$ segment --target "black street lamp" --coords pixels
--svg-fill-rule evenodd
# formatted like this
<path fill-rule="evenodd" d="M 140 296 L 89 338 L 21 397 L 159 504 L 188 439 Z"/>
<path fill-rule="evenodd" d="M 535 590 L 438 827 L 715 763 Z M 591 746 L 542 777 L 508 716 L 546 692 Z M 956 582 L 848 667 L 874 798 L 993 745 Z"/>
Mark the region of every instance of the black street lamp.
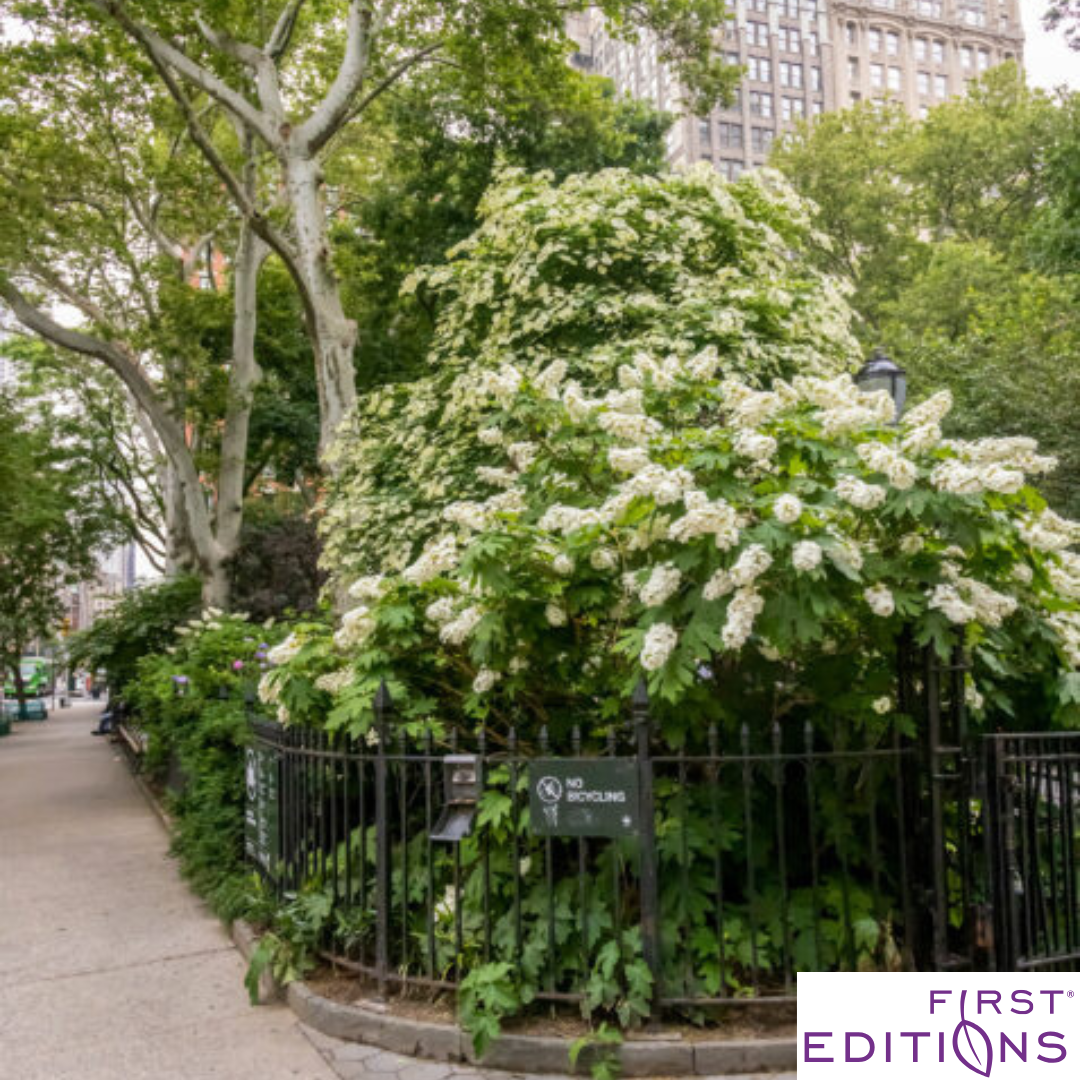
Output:
<path fill-rule="evenodd" d="M 865 392 L 871 392 L 879 390 L 886 390 L 894 402 L 895 410 L 895 422 L 899 422 L 905 404 L 907 387 L 905 371 L 899 367 L 887 356 L 882 348 L 877 347 L 853 379 L 859 389 Z"/>

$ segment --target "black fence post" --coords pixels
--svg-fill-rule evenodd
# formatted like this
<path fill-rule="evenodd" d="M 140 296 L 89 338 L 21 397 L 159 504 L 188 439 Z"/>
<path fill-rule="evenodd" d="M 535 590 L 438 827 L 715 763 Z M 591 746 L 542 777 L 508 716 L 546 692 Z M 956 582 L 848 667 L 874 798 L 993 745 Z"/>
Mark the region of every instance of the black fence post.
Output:
<path fill-rule="evenodd" d="M 661 971 L 659 917 L 658 873 L 655 833 L 655 810 L 650 740 L 651 732 L 648 692 L 644 678 L 638 680 L 631 699 L 633 721 L 635 730 L 640 799 L 641 847 L 641 872 L 640 876 L 642 937 L 644 958 L 653 976 L 653 1002 L 654 1010 L 658 1007 L 661 994 Z"/>
<path fill-rule="evenodd" d="M 387 802 L 388 776 L 386 754 L 388 736 L 388 720 L 393 710 L 393 702 L 384 679 L 375 694 L 373 705 L 378 739 L 375 766 L 376 891 L 376 976 L 379 997 L 385 997 L 389 970 L 390 850 L 389 821 Z"/>

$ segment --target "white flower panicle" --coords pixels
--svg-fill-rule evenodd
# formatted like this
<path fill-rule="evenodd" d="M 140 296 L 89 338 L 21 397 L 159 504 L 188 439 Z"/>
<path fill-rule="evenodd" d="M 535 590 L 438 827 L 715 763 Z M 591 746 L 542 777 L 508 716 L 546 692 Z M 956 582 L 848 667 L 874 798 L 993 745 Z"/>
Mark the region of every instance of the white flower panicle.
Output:
<path fill-rule="evenodd" d="M 273 665 L 278 666 L 286 664 L 296 656 L 302 647 L 302 643 L 295 633 L 290 633 L 288 637 L 277 645 L 268 650 L 267 659 Z"/>
<path fill-rule="evenodd" d="M 657 420 L 641 414 L 610 411 L 599 414 L 597 421 L 600 428 L 612 436 L 637 445 L 645 445 L 662 431 L 662 426 Z"/>
<path fill-rule="evenodd" d="M 555 360 L 537 376 L 533 381 L 538 390 L 547 398 L 551 400 L 559 400 L 559 388 L 566 376 L 567 370 L 567 363 L 562 360 Z"/>
<path fill-rule="evenodd" d="M 1049 510 L 1044 510 L 1039 516 L 1022 523 L 1019 530 L 1022 537 L 1027 543 L 1038 550 L 1049 552 L 1060 551 L 1080 541 L 1080 523 L 1069 521 Z"/>
<path fill-rule="evenodd" d="M 386 580 L 383 574 L 378 574 L 358 578 L 347 591 L 351 598 L 367 601 L 375 601 L 381 596 Z"/>
<path fill-rule="evenodd" d="M 486 693 L 492 689 L 500 678 L 500 673 L 486 667 L 482 667 L 477 673 L 474 679 L 472 686 L 475 693 L 480 694 Z"/>
<path fill-rule="evenodd" d="M 751 587 L 740 587 L 735 593 L 729 603 L 726 621 L 721 633 L 723 644 L 728 650 L 738 650 L 744 645 L 752 633 L 754 621 L 764 607 L 764 601 L 760 594 Z"/>
<path fill-rule="evenodd" d="M 687 510 L 686 514 L 672 523 L 668 531 L 668 538 L 678 543 L 686 543 L 699 536 L 710 535 L 714 537 L 716 546 L 722 550 L 730 549 L 737 543 L 740 535 L 737 512 L 731 505 L 722 499 L 711 501 L 702 491 L 691 491 L 686 493 L 683 500 Z"/>
<path fill-rule="evenodd" d="M 636 474 L 649 467 L 652 463 L 646 450 L 640 447 L 624 448 L 612 447 L 608 452 L 608 461 L 612 469 L 617 472 Z"/>
<path fill-rule="evenodd" d="M 477 435 L 478 439 L 483 445 L 490 446 L 499 446 L 505 441 L 505 435 L 501 428 L 495 426 L 486 428 L 480 430 Z"/>
<path fill-rule="evenodd" d="M 592 568 L 598 571 L 608 571 L 614 569 L 618 564 L 618 556 L 611 548 L 603 547 L 598 547 L 591 552 L 589 561 Z"/>
<path fill-rule="evenodd" d="M 797 398 L 793 388 L 784 383 L 778 383 L 776 389 L 769 391 L 759 391 L 752 389 L 736 378 L 726 378 L 721 385 L 721 392 L 730 411 L 730 422 L 732 427 L 739 429 L 755 428 L 772 419 L 781 411 L 792 404 Z"/>
<path fill-rule="evenodd" d="M 425 617 L 433 624 L 441 626 L 454 618 L 455 610 L 454 598 L 447 596 L 430 603 L 425 610 Z"/>
<path fill-rule="evenodd" d="M 511 470 L 502 467 L 480 466 L 476 468 L 476 476 L 480 481 L 500 487 L 508 488 L 514 485 L 517 479 L 517 474 Z"/>
<path fill-rule="evenodd" d="M 777 440 L 771 436 L 762 434 L 749 430 L 738 431 L 733 443 L 733 448 L 738 455 L 749 458 L 757 464 L 764 464 L 770 462 L 776 455 L 778 448 Z"/>
<path fill-rule="evenodd" d="M 334 635 L 334 642 L 340 648 L 345 649 L 359 646 L 374 631 L 376 624 L 373 614 L 367 605 L 361 605 L 343 614 L 341 625 Z"/>
<path fill-rule="evenodd" d="M 639 591 L 639 598 L 646 607 L 660 606 L 676 593 L 680 585 L 682 578 L 681 572 L 674 566 L 668 564 L 655 567 L 646 582 L 641 587 Z"/>
<path fill-rule="evenodd" d="M 799 572 L 808 572 L 814 570 L 821 564 L 823 554 L 821 546 L 815 542 L 808 539 L 795 544 L 792 550 L 792 565 Z"/>
<path fill-rule="evenodd" d="M 545 610 L 545 618 L 549 625 L 557 628 L 567 625 L 568 619 L 567 614 L 564 608 L 555 602 L 547 603 Z"/>
<path fill-rule="evenodd" d="M 924 549 L 925 543 L 923 538 L 919 534 L 912 533 L 902 537 L 899 543 L 899 548 L 902 554 L 909 556 L 915 555 L 919 553 Z"/>
<path fill-rule="evenodd" d="M 746 587 L 751 585 L 763 574 L 769 569 L 773 561 L 772 557 L 762 545 L 754 543 L 750 545 L 742 551 L 730 571 L 731 579 L 737 587 Z"/>
<path fill-rule="evenodd" d="M 549 508 L 539 520 L 538 526 L 541 530 L 560 533 L 565 536 L 580 529 L 590 526 L 602 524 L 604 519 L 599 511 L 592 509 L 582 509 L 565 505 L 555 504 Z"/>
<path fill-rule="evenodd" d="M 460 646 L 469 638 L 483 617 L 483 612 L 478 606 L 470 606 L 465 609 L 452 620 L 442 625 L 439 632 L 440 639 L 443 643 L 454 646 Z"/>
<path fill-rule="evenodd" d="M 859 457 L 870 470 L 884 474 L 891 485 L 900 490 L 911 489 L 917 478 L 917 468 L 915 464 L 888 445 L 875 441 L 859 444 L 856 451 Z"/>
<path fill-rule="evenodd" d="M 1047 621 L 1058 637 L 1067 663 L 1074 669 L 1080 669 L 1080 611 L 1062 611 L 1053 613 L 1047 617 Z"/>
<path fill-rule="evenodd" d="M 892 709 L 892 699 L 886 695 L 873 700 L 872 707 L 875 712 L 880 715 L 887 715 Z"/>
<path fill-rule="evenodd" d="M 890 617 L 895 612 L 895 602 L 891 590 L 883 584 L 879 583 L 864 590 L 863 596 L 871 610 L 877 617 Z"/>
<path fill-rule="evenodd" d="M 510 404 L 519 391 L 522 381 L 521 373 L 513 365 L 506 364 L 497 371 L 484 371 L 480 384 L 481 391 L 488 396 L 493 397 L 501 404 L 506 405 Z"/>
<path fill-rule="evenodd" d="M 835 487 L 835 494 L 842 500 L 859 509 L 866 510 L 873 510 L 880 506 L 885 499 L 887 493 L 885 488 L 879 485 L 868 484 L 854 476 L 844 475 L 839 478 Z"/>
<path fill-rule="evenodd" d="M 506 449 L 507 455 L 519 473 L 526 471 L 536 458 L 540 448 L 535 443 L 528 441 L 521 441 L 509 445 Z"/>
<path fill-rule="evenodd" d="M 485 505 L 470 501 L 461 501 L 449 505 L 443 509 L 441 517 L 449 523 L 455 524 L 470 532 L 476 532 L 483 531 L 488 526 L 488 511 Z"/>
<path fill-rule="evenodd" d="M 622 484 L 622 490 L 637 496 L 651 496 L 658 506 L 669 505 L 683 498 L 686 493 L 694 489 L 694 477 L 686 468 L 680 467 L 669 469 L 657 464 L 652 464 L 641 470 Z"/>
<path fill-rule="evenodd" d="M 902 419 L 902 427 L 909 431 L 919 428 L 925 425 L 938 425 L 951 410 L 953 405 L 952 392 L 946 389 L 938 392 L 916 406 L 907 410 Z"/>
<path fill-rule="evenodd" d="M 950 622 L 960 625 L 975 621 L 977 613 L 974 607 L 963 599 L 955 585 L 947 583 L 943 583 L 934 587 L 928 599 L 928 608 L 941 611 Z"/>
<path fill-rule="evenodd" d="M 641 666 L 647 671 L 655 671 L 662 667 L 668 660 L 678 643 L 678 635 L 676 631 L 670 624 L 658 623 L 650 627 L 646 632 L 640 657 Z"/>
<path fill-rule="evenodd" d="M 803 505 L 800 499 L 792 494 L 786 493 L 779 496 L 775 501 L 772 508 L 774 517 L 781 523 L 787 525 L 795 524 L 803 512 Z"/>
<path fill-rule="evenodd" d="M 346 668 L 336 671 L 322 674 L 315 679 L 315 687 L 332 695 L 338 694 L 351 684 L 353 677 L 352 671 Z"/>
<path fill-rule="evenodd" d="M 403 579 L 409 584 L 418 586 L 426 583 L 455 568 L 458 561 L 458 551 L 456 539 L 451 535 L 446 535 L 429 544 L 415 562 L 402 572 Z"/>
<path fill-rule="evenodd" d="M 559 553 L 553 560 L 552 565 L 556 574 L 567 577 L 572 575 L 575 568 L 575 564 L 573 558 L 564 553 Z"/>

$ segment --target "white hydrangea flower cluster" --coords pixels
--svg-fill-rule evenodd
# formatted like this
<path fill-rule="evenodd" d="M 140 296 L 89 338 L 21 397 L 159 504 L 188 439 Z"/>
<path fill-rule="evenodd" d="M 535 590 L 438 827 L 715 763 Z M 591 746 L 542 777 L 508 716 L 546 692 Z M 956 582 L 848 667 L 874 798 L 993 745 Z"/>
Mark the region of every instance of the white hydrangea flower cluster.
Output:
<path fill-rule="evenodd" d="M 613 447 L 608 452 L 608 461 L 613 471 L 635 474 L 649 467 L 652 463 L 648 453 L 645 449 L 636 446 L 629 448 Z"/>
<path fill-rule="evenodd" d="M 596 509 L 583 509 L 559 504 L 555 504 L 550 507 L 539 520 L 538 526 L 542 531 L 559 533 L 565 536 L 582 528 L 603 524 L 603 517 Z"/>
<path fill-rule="evenodd" d="M 618 563 L 618 557 L 615 551 L 607 547 L 597 547 L 590 554 L 589 562 L 593 569 L 600 571 L 609 571 L 617 567 Z"/>
<path fill-rule="evenodd" d="M 481 391 L 487 395 L 493 397 L 502 405 L 506 406 L 512 403 L 521 386 L 522 377 L 519 371 L 512 365 L 506 364 L 497 371 L 485 371 L 481 378 Z"/>
<path fill-rule="evenodd" d="M 561 576 L 568 577 L 574 573 L 575 565 L 574 559 L 565 553 L 559 553 L 553 559 L 552 566 L 556 574 Z"/>
<path fill-rule="evenodd" d="M 1068 551 L 1061 551 L 1058 555 L 1058 562 L 1048 564 L 1047 572 L 1051 582 L 1058 593 L 1069 600 L 1080 601 L 1080 554 Z"/>
<path fill-rule="evenodd" d="M 369 606 L 363 604 L 346 612 L 342 617 L 340 626 L 334 635 L 334 642 L 337 647 L 344 650 L 357 647 L 375 630 L 376 622 Z"/>
<path fill-rule="evenodd" d="M 675 567 L 669 564 L 664 564 L 655 567 L 647 580 L 641 587 L 638 594 L 641 601 L 646 607 L 655 607 L 663 604 L 678 591 L 682 578 L 681 572 Z"/>
<path fill-rule="evenodd" d="M 879 485 L 869 484 L 852 475 L 844 475 L 839 478 L 835 487 L 835 494 L 842 500 L 859 509 L 866 510 L 873 510 L 880 506 L 885 499 L 887 494 L 886 489 Z"/>
<path fill-rule="evenodd" d="M 546 398 L 557 401 L 559 397 L 559 388 L 567 375 L 568 365 L 564 360 L 558 359 L 550 364 L 534 378 L 533 383 Z"/>
<path fill-rule="evenodd" d="M 1080 611 L 1063 611 L 1052 613 L 1048 616 L 1047 621 L 1058 637 L 1067 662 L 1073 669 L 1080 670 Z"/>
<path fill-rule="evenodd" d="M 316 678 L 315 683 L 316 688 L 325 692 L 335 695 L 343 691 L 353 681 L 353 672 L 347 668 L 323 674 Z"/>
<path fill-rule="evenodd" d="M 895 406 L 890 395 L 883 390 L 866 393 L 860 390 L 848 376 L 841 375 L 831 379 L 797 376 L 792 383 L 800 397 L 818 407 L 818 418 L 826 435 L 839 435 L 858 431 L 871 426 L 889 424 L 895 419 Z"/>
<path fill-rule="evenodd" d="M 477 606 L 473 605 L 466 608 L 449 621 L 444 623 L 440 628 L 439 633 L 440 640 L 445 644 L 456 646 L 462 645 L 470 636 L 483 617 L 483 611 Z"/>
<path fill-rule="evenodd" d="M 884 474 L 891 485 L 900 490 L 909 490 L 914 484 L 918 474 L 917 465 L 891 447 L 878 441 L 859 444 L 856 451 L 861 461 L 871 470 Z"/>
<path fill-rule="evenodd" d="M 666 506 L 683 499 L 686 494 L 694 489 L 695 480 L 692 473 L 684 467 L 668 469 L 661 465 L 653 464 L 641 470 L 622 484 L 621 491 L 635 496 L 652 497 L 658 506 Z"/>
<path fill-rule="evenodd" d="M 815 569 L 821 564 L 823 555 L 822 548 L 817 542 L 810 540 L 796 542 L 792 550 L 792 565 L 800 573 L 808 572 Z"/>
<path fill-rule="evenodd" d="M 703 589 L 704 600 L 713 601 L 728 595 L 733 589 L 750 587 L 769 569 L 773 561 L 772 557 L 761 544 L 751 544 L 741 552 L 734 565 L 729 569 L 721 569 L 714 573 Z"/>
<path fill-rule="evenodd" d="M 730 425 L 736 429 L 755 428 L 772 419 L 783 409 L 795 403 L 797 396 L 793 387 L 781 380 L 771 392 L 754 390 L 738 379 L 728 378 L 721 383 L 721 390 L 725 403 L 730 410 Z"/>
<path fill-rule="evenodd" d="M 424 612 L 427 620 L 437 626 L 441 626 L 453 619 L 455 614 L 455 604 L 453 596 L 442 597 L 428 605 Z"/>
<path fill-rule="evenodd" d="M 782 524 L 791 525 L 798 521 L 803 511 L 802 501 L 794 494 L 786 493 L 779 496 L 775 501 L 772 509 L 774 517 Z"/>
<path fill-rule="evenodd" d="M 483 694 L 489 692 L 495 685 L 501 677 L 499 673 L 487 667 L 480 668 L 475 677 L 472 686 L 473 690 L 478 694 Z"/>
<path fill-rule="evenodd" d="M 403 571 L 402 576 L 407 583 L 413 585 L 422 585 L 456 568 L 459 553 L 456 539 L 449 534 L 438 539 L 425 548 L 417 560 Z"/>
<path fill-rule="evenodd" d="M 529 441 L 521 441 L 510 444 L 506 449 L 507 455 L 519 473 L 526 471 L 536 458 L 539 452 L 539 448 L 536 443 Z"/>
<path fill-rule="evenodd" d="M 1072 545 L 1080 542 L 1080 523 L 1068 521 L 1050 510 L 1044 510 L 1040 515 L 1021 524 L 1020 531 L 1021 537 L 1031 546 L 1044 552 L 1059 552 Z"/>
<path fill-rule="evenodd" d="M 567 625 L 568 621 L 568 617 L 564 607 L 554 602 L 546 604 L 545 613 L 546 620 L 550 626 L 557 628 Z"/>
<path fill-rule="evenodd" d="M 895 602 L 894 597 L 890 589 L 881 582 L 864 590 L 863 596 L 871 610 L 878 617 L 889 617 L 895 612 Z"/>
<path fill-rule="evenodd" d="M 690 491 L 684 495 L 683 500 L 687 510 L 686 514 L 672 523 L 668 530 L 668 538 L 678 543 L 686 543 L 699 536 L 712 535 L 718 548 L 725 551 L 736 545 L 740 536 L 738 512 L 723 499 L 710 500 L 703 491 Z"/>
<path fill-rule="evenodd" d="M 455 524 L 469 532 L 477 532 L 485 530 L 488 526 L 489 521 L 488 510 L 484 505 L 473 501 L 462 501 L 448 505 L 442 512 L 442 518 L 450 524 Z"/>
<path fill-rule="evenodd" d="M 507 488 L 511 487 L 517 482 L 517 474 L 509 469 L 500 467 L 480 466 L 476 470 L 477 478 L 481 481 L 498 487 Z"/>
<path fill-rule="evenodd" d="M 777 440 L 772 436 L 749 430 L 742 430 L 737 433 L 733 443 L 733 450 L 741 456 L 751 459 L 756 465 L 767 465 L 776 455 L 778 448 Z"/>
<path fill-rule="evenodd" d="M 764 608 L 764 599 L 753 587 L 739 587 L 729 603 L 726 620 L 721 635 L 724 646 L 730 650 L 738 650 L 745 644 L 753 630 L 754 621 Z"/>
<path fill-rule="evenodd" d="M 350 586 L 348 593 L 352 598 L 369 602 L 377 600 L 382 594 L 386 581 L 384 575 L 376 574 L 359 578 Z"/>
<path fill-rule="evenodd" d="M 290 633 L 287 638 L 267 651 L 267 659 L 272 665 L 279 666 L 289 663 L 299 652 L 302 647 L 302 642 L 295 633 Z"/>
<path fill-rule="evenodd" d="M 641 666 L 647 671 L 655 671 L 662 667 L 667 662 L 678 643 L 678 633 L 670 624 L 662 623 L 656 623 L 647 630 L 644 639 L 640 659 Z"/>

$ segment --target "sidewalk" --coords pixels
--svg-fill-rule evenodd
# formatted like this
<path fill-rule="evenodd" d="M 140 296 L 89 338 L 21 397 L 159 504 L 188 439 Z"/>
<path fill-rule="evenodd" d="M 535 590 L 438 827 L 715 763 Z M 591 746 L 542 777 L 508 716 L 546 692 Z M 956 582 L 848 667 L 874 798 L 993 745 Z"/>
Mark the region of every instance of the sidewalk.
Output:
<path fill-rule="evenodd" d="M 167 838 L 107 740 L 89 736 L 103 705 L 89 702 L 54 712 L 48 722 L 16 725 L 14 735 L 0 740 L 0 1080 L 286 1080 L 333 1080 L 334 1073 L 285 1007 L 250 1008 L 243 985 L 244 965 L 221 926 L 184 885 L 167 853 Z"/>
<path fill-rule="evenodd" d="M 90 737 L 102 703 L 82 703 L 54 712 L 48 722 L 19 724 L 12 736 L 0 740 L 0 1080 L 512 1080 L 510 1074 L 412 1059 L 306 1032 L 285 1006 L 250 1007 L 243 985 L 244 964 L 220 924 L 183 883 L 167 853 L 168 839 L 109 740 Z M 795 1080 L 791 1073 L 770 1080 Z"/>

